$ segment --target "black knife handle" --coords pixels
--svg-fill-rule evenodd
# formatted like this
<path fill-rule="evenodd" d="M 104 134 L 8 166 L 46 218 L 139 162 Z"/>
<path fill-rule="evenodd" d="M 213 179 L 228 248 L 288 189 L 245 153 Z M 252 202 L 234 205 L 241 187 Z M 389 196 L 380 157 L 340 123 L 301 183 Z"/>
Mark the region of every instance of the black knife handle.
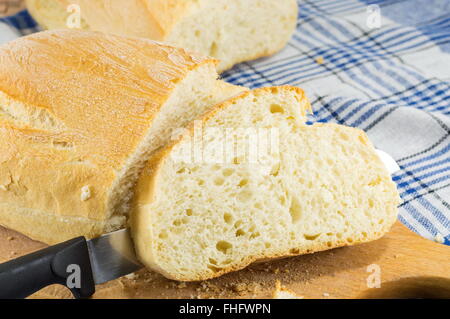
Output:
<path fill-rule="evenodd" d="M 0 265 L 0 299 L 17 299 L 27 297 L 45 287 L 54 284 L 60 284 L 69 288 L 76 299 L 91 297 L 95 291 L 95 286 L 89 257 L 89 253 L 87 243 L 84 237 L 79 237 L 10 261 Z"/>

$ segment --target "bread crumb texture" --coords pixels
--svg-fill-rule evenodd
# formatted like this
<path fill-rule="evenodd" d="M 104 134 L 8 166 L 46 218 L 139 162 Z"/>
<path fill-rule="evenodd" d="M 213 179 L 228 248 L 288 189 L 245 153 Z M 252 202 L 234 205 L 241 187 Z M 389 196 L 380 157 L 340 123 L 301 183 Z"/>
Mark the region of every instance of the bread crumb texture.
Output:
<path fill-rule="evenodd" d="M 205 161 L 200 162 L 179 160 L 190 146 L 194 133 L 163 149 L 158 156 L 149 161 L 149 169 L 141 176 L 133 212 L 133 234 L 138 254 L 145 265 L 172 279 L 187 281 L 213 278 L 244 267 L 257 260 L 297 255 L 375 240 L 388 231 L 396 219 L 399 198 L 396 186 L 364 133 L 357 129 L 331 124 L 305 125 L 309 104 L 302 91 L 288 87 L 250 91 L 222 104 L 204 118 L 203 158 L 213 158 L 214 145 L 221 145 L 224 137 L 212 128 L 230 128 L 233 153 L 230 161 L 217 163 Z M 275 129 L 278 133 L 278 150 L 265 152 L 258 162 L 249 161 L 245 152 L 246 138 L 238 128 L 254 128 Z"/>

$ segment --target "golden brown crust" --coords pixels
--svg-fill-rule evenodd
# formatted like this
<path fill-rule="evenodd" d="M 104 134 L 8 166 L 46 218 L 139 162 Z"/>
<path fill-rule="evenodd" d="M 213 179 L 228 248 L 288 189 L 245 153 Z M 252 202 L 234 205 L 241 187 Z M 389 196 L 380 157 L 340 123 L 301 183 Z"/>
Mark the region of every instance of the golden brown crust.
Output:
<path fill-rule="evenodd" d="M 142 37 L 160 41 L 164 40 L 176 24 L 184 15 L 188 13 L 191 7 L 195 6 L 195 1 L 185 0 L 137 0 L 117 1 L 91 0 L 50 0 L 55 2 L 58 6 L 58 16 L 49 17 L 47 12 L 43 12 L 44 8 L 42 6 L 44 2 L 49 0 L 27 0 L 27 6 L 34 18 L 38 21 L 40 25 L 47 29 L 56 27 L 55 22 L 56 20 L 59 28 L 68 28 L 65 25 L 66 20 L 70 13 L 65 10 L 71 4 L 79 5 L 81 12 L 81 17 L 84 27 L 93 30 L 120 35 Z"/>
<path fill-rule="evenodd" d="M 161 37 L 161 40 L 165 39 L 179 20 L 181 20 L 183 16 L 187 14 L 191 8 L 195 6 L 195 2 L 187 0 L 142 0 L 145 4 L 147 8 L 148 13 L 151 18 L 159 28 Z"/>
<path fill-rule="evenodd" d="M 172 34 L 178 27 L 182 28 L 184 20 L 203 10 L 202 15 L 209 15 L 206 5 L 209 5 L 209 1 L 179 0 L 137 0 L 117 1 L 95 0 L 50 0 L 55 2 L 54 12 L 50 13 L 43 5 L 47 0 L 27 0 L 27 5 L 32 16 L 46 29 L 57 29 L 68 28 L 67 21 L 70 14 L 66 8 L 72 4 L 79 5 L 81 12 L 81 23 L 80 28 L 128 36 L 134 36 L 172 43 L 178 46 L 191 47 L 187 44 L 171 38 Z M 227 62 L 219 65 L 220 72 L 226 70 L 239 63 L 264 57 L 269 56 L 281 50 L 286 44 L 291 34 L 283 34 L 282 38 L 287 38 L 278 45 L 267 45 L 254 50 L 250 50 L 246 55 L 236 56 L 233 61 Z M 295 27 L 297 4 L 294 0 L 290 0 L 283 5 L 292 6 L 292 17 L 291 30 L 293 34 Z M 205 54 L 214 55 L 207 51 L 201 50 Z"/>
<path fill-rule="evenodd" d="M 0 151 L 0 224 L 18 230 L 35 239 L 50 243 L 69 238 L 75 234 L 92 236 L 101 234 L 104 222 L 111 213 L 106 209 L 111 187 L 118 173 L 144 137 L 155 116 L 171 94 L 177 83 L 186 76 L 189 71 L 203 64 L 216 63 L 213 59 L 200 57 L 182 50 L 148 40 L 128 38 L 92 32 L 64 30 L 43 32 L 19 39 L 0 48 Z M 59 225 L 59 231 L 49 235 L 44 232 L 46 224 Z M 42 228 L 32 226 L 27 215 L 42 219 Z M 83 186 L 88 188 L 89 196 L 83 199 L 81 195 Z"/>

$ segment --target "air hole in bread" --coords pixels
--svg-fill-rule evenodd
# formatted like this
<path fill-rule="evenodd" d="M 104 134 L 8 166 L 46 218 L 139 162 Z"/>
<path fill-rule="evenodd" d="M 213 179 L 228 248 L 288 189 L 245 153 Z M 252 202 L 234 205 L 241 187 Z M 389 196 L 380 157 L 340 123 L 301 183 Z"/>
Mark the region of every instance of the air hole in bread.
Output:
<path fill-rule="evenodd" d="M 233 260 L 231 259 L 227 259 L 220 264 L 225 265 L 227 265 L 233 262 Z"/>
<path fill-rule="evenodd" d="M 321 234 L 320 233 L 318 234 L 310 235 L 304 234 L 304 238 L 307 240 L 308 240 L 312 241 L 317 239 Z"/>
<path fill-rule="evenodd" d="M 270 107 L 270 112 L 273 113 L 284 113 L 284 108 L 277 104 L 272 104 Z"/>
<path fill-rule="evenodd" d="M 224 220 L 227 224 L 231 224 L 233 220 L 233 216 L 231 214 L 227 213 L 225 213 L 224 216 Z"/>
<path fill-rule="evenodd" d="M 217 42 L 214 41 L 211 45 L 210 50 L 209 52 L 211 53 L 208 55 L 213 56 L 217 56 L 218 48 Z"/>
<path fill-rule="evenodd" d="M 228 169 L 224 169 L 223 172 L 222 172 L 225 177 L 231 176 L 234 172 L 234 170 L 230 168 L 226 168 Z"/>
<path fill-rule="evenodd" d="M 237 237 L 245 235 L 246 233 L 244 230 L 240 229 L 238 229 L 235 234 L 236 236 Z"/>
<path fill-rule="evenodd" d="M 176 173 L 177 174 L 182 174 L 186 172 L 186 169 L 184 168 L 179 169 Z"/>
<path fill-rule="evenodd" d="M 239 228 L 243 223 L 243 221 L 242 220 L 238 220 L 234 225 L 235 228 Z"/>
<path fill-rule="evenodd" d="M 183 224 L 182 220 L 180 219 L 176 219 L 175 221 L 174 219 L 173 225 L 178 227 L 179 226 Z"/>
<path fill-rule="evenodd" d="M 382 178 L 378 177 L 377 178 L 371 181 L 368 185 L 373 187 L 374 186 L 375 186 L 381 183 L 381 179 Z"/>
<path fill-rule="evenodd" d="M 242 158 L 238 157 L 234 157 L 233 160 L 233 164 L 237 165 L 241 163 L 242 162 Z"/>
<path fill-rule="evenodd" d="M 242 187 L 248 184 L 248 180 L 247 179 L 243 179 L 243 181 L 242 179 L 238 185 L 240 187 Z"/>
<path fill-rule="evenodd" d="M 263 209 L 263 205 L 260 203 L 258 202 L 254 204 L 254 207 L 257 209 Z"/>
<path fill-rule="evenodd" d="M 159 238 L 161 239 L 165 239 L 169 237 L 168 236 L 167 232 L 163 231 L 159 234 Z"/>
<path fill-rule="evenodd" d="M 280 166 L 281 166 L 279 162 L 277 163 L 272 167 L 270 175 L 271 174 L 272 176 L 276 176 L 274 177 L 278 176 L 280 168 Z"/>
<path fill-rule="evenodd" d="M 232 244 L 226 241 L 219 241 L 216 245 L 216 249 L 224 254 L 228 254 L 230 253 L 232 248 Z"/>
<path fill-rule="evenodd" d="M 221 268 L 210 265 L 206 266 L 213 272 L 216 273 L 221 271 L 223 269 Z"/>
<path fill-rule="evenodd" d="M 256 233 L 252 233 L 250 236 L 250 239 L 254 239 L 260 236 L 260 233 L 258 232 L 254 232 Z"/>
<path fill-rule="evenodd" d="M 360 135 L 358 138 L 361 143 L 363 144 L 367 144 L 367 138 L 363 137 L 365 136 Z"/>
<path fill-rule="evenodd" d="M 296 198 L 293 198 L 291 202 L 290 210 L 289 210 L 291 217 L 292 223 L 296 223 L 300 220 L 302 213 L 301 211 L 301 207 Z"/>
<path fill-rule="evenodd" d="M 213 265 L 217 265 L 217 261 L 215 259 L 211 258 L 209 258 L 209 263 Z"/>
<path fill-rule="evenodd" d="M 237 195 L 237 200 L 241 202 L 249 202 L 252 198 L 253 195 L 251 191 L 247 190 L 245 190 L 243 191 Z"/>
<path fill-rule="evenodd" d="M 223 185 L 225 181 L 224 179 L 219 177 L 220 178 L 216 178 L 214 181 L 214 184 L 218 186 L 219 186 Z"/>

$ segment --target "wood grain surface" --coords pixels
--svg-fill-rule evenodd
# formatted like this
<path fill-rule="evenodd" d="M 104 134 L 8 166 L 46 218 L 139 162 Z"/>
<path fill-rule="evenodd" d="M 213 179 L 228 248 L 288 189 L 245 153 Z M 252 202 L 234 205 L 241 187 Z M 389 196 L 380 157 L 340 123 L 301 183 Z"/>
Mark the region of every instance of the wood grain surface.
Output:
<path fill-rule="evenodd" d="M 420 298 L 424 297 L 441 298 L 450 298 L 450 247 L 424 239 L 412 232 L 398 222 L 386 236 L 374 242 L 307 255 L 255 264 L 241 271 L 229 274 L 216 279 L 202 282 L 182 283 L 169 280 L 154 272 L 143 270 L 131 276 L 125 277 L 97 287 L 97 291 L 93 298 L 271 298 L 277 281 L 303 298 Z M 46 246 L 7 229 L 0 228 L 0 263 Z M 51 286 L 32 296 L 32 298 L 71 298 L 70 293 L 62 286 Z M 373 283 L 373 271 L 380 269 L 381 288 L 369 288 Z"/>

